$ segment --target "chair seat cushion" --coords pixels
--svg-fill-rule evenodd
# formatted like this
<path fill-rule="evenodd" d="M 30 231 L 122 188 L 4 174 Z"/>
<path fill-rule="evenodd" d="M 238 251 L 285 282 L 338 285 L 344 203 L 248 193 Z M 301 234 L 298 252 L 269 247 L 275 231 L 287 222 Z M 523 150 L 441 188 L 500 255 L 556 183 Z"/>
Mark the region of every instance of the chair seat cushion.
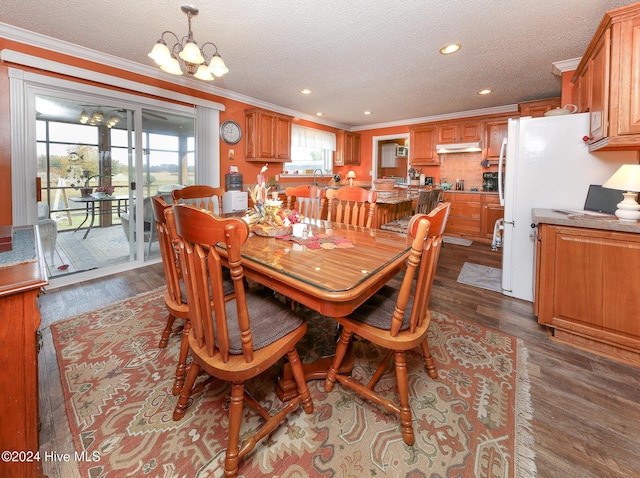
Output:
<path fill-rule="evenodd" d="M 379 328 L 385 330 L 391 330 L 391 321 L 396 305 L 399 290 L 395 288 L 385 285 L 373 296 L 358 308 L 349 316 L 351 319 L 359 321 L 373 327 Z M 413 298 L 410 298 L 405 311 L 403 319 L 403 323 L 400 330 L 404 330 L 408 328 L 410 324 L 410 319 L 413 303 Z"/>
<path fill-rule="evenodd" d="M 303 319 L 292 311 L 290 307 L 277 300 L 269 289 L 249 289 L 246 293 L 246 301 L 249 312 L 253 342 L 253 349 L 258 350 L 278 340 L 296 329 L 302 325 Z M 236 303 L 235 299 L 226 302 L 227 323 L 229 328 L 230 354 L 242 354 L 240 335 L 237 318 Z"/>

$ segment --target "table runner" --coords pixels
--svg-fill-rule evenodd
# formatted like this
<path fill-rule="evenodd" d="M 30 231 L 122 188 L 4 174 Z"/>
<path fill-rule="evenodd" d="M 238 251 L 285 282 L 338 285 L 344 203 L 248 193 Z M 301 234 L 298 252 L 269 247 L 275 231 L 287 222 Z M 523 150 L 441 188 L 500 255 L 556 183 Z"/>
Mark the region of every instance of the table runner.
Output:
<path fill-rule="evenodd" d="M 278 239 L 284 240 L 288 240 L 307 247 L 311 249 L 326 249 L 328 250 L 338 248 L 352 248 L 356 246 L 348 239 L 341 236 L 331 235 L 324 233 L 320 233 L 312 236 L 307 239 L 304 239 L 289 235 L 278 237 Z"/>

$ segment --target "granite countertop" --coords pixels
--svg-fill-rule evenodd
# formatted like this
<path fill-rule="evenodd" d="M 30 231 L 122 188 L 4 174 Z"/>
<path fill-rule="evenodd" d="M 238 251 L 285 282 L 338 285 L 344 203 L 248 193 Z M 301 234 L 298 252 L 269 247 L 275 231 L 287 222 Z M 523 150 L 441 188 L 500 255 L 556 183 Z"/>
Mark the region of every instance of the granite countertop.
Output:
<path fill-rule="evenodd" d="M 445 190 L 445 194 L 448 193 L 474 194 L 489 195 L 497 195 L 499 191 L 484 191 L 480 190 L 476 191 L 466 190 L 456 190 L 452 189 L 450 190 Z"/>
<path fill-rule="evenodd" d="M 640 234 L 640 222 L 621 221 L 616 216 L 592 216 L 581 214 L 568 214 L 551 209 L 534 208 L 532 211 L 532 216 L 534 223 L 550 224 L 564 226 L 625 232 Z"/>

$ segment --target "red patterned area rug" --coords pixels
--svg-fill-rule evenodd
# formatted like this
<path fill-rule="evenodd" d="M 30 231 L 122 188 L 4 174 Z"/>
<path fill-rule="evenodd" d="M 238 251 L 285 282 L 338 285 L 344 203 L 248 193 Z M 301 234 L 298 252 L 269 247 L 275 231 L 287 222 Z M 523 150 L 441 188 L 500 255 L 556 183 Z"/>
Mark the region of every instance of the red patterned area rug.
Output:
<path fill-rule="evenodd" d="M 429 341 L 438 369 L 438 380 L 429 378 L 417 356 L 407 358 L 417 443 L 411 448 L 402 443 L 398 419 L 337 385 L 331 394 L 324 392 L 322 380 L 310 382 L 316 412 L 308 416 L 300 409 L 240 463 L 240 477 L 317 477 L 523 477 L 536 476 L 529 423 L 531 417 L 525 350 L 519 340 L 453 317 L 433 312 Z M 167 316 L 160 290 L 52 325 L 69 421 L 77 455 L 90 458 L 77 462 L 82 477 L 222 477 L 229 389 L 223 382 L 212 381 L 196 396 L 181 422 L 171 420 L 176 398 L 171 394 L 180 338 L 176 333 L 165 350 L 156 347 Z M 303 360 L 311 360 L 333 350 L 335 339 L 335 324 L 330 320 L 309 312 L 309 333 L 298 349 Z M 278 371 L 276 367 L 249 385 L 255 397 L 276 410 L 282 406 L 274 391 L 274 379 Z M 355 377 L 370 369 L 381 351 L 365 341 L 355 341 Z M 395 398 L 395 380 L 391 371 L 380 380 L 378 387 Z M 262 419 L 247 408 L 243 428 L 248 431 Z"/>

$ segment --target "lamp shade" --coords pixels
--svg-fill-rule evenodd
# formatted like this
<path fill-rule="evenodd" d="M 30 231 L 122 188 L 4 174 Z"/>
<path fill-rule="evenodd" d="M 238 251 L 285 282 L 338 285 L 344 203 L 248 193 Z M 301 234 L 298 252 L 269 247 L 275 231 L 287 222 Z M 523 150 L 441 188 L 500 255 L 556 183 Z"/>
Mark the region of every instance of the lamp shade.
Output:
<path fill-rule="evenodd" d="M 202 64 L 205 60 L 201 53 L 200 49 L 197 44 L 190 40 L 185 43 L 183 50 L 178 55 L 186 62 L 197 64 Z"/>
<path fill-rule="evenodd" d="M 349 179 L 355 179 L 356 177 L 356 175 L 354 171 L 350 171 L 348 172 L 346 177 Z"/>
<path fill-rule="evenodd" d="M 160 66 L 164 65 L 168 63 L 172 60 L 171 54 L 169 49 L 164 41 L 160 40 L 154 46 L 152 51 L 147 55 L 154 60 L 156 64 Z"/>
<path fill-rule="evenodd" d="M 224 62 L 222 58 L 216 53 L 212 58 L 210 62 L 209 69 L 213 75 L 217 77 L 221 77 L 229 71 Z"/>
<path fill-rule="evenodd" d="M 640 221 L 640 205 L 635 199 L 637 194 L 640 189 L 640 164 L 625 164 L 620 167 L 603 185 L 602 187 L 627 191 L 622 194 L 624 198 L 622 202 L 618 203 L 615 214 L 620 220 L 627 221 Z"/>
<path fill-rule="evenodd" d="M 214 80 L 214 78 L 207 66 L 203 64 L 202 64 L 200 65 L 199 65 L 195 74 L 194 75 L 195 78 L 206 81 L 210 81 Z"/>
<path fill-rule="evenodd" d="M 637 192 L 640 191 L 640 164 L 623 164 L 602 186 L 606 188 L 616 189 L 633 192 Z"/>
<path fill-rule="evenodd" d="M 170 61 L 167 63 L 160 66 L 161 69 L 166 72 L 171 74 L 178 75 L 183 75 L 183 74 L 182 70 L 178 61 L 175 57 L 172 57 Z"/>

